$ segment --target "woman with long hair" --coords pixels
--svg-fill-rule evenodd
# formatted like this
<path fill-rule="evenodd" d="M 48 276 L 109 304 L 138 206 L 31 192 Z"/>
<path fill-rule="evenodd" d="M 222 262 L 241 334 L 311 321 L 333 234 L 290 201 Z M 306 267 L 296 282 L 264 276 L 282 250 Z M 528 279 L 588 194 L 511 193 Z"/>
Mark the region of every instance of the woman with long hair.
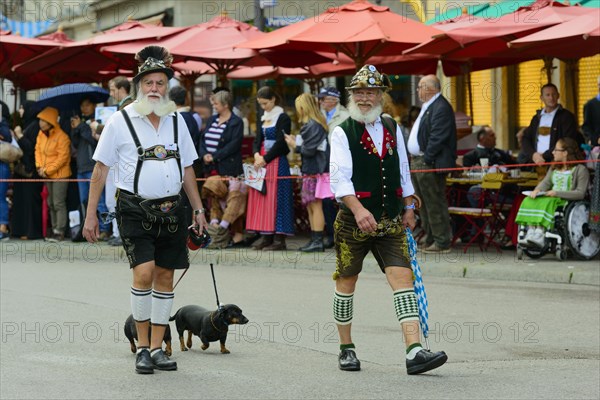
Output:
<path fill-rule="evenodd" d="M 291 120 L 279 104 L 279 97 L 272 88 L 265 86 L 257 91 L 257 103 L 264 110 L 254 144 L 254 169 L 266 168 L 265 184 L 267 193 L 263 193 L 250 187 L 248 195 L 248 199 L 246 227 L 247 231 L 261 233 L 262 237 L 252 248 L 259 250 L 286 250 L 286 236 L 294 234 L 294 222 L 292 181 L 288 179 L 278 179 L 290 175 L 289 163 L 286 156 L 290 151 L 285 141 L 285 134 L 289 134 L 291 130 Z"/>
<path fill-rule="evenodd" d="M 578 143 L 573 138 L 561 138 L 557 142 L 552 152 L 556 164 L 550 168 L 545 177 L 522 203 L 517 214 L 516 221 L 522 228 L 519 233 L 518 244 L 527 246 L 543 247 L 545 242 L 545 231 L 554 228 L 554 215 L 557 208 L 566 204 L 568 200 L 580 200 L 584 198 L 589 182 L 589 172 L 583 164 L 575 164 L 567 162 L 581 159 Z"/>
<path fill-rule="evenodd" d="M 289 134 L 285 136 L 288 146 L 303 157 L 301 170 L 304 175 L 302 189 L 302 205 L 307 207 L 311 232 L 311 240 L 304 246 L 299 248 L 300 251 L 309 252 L 324 251 L 323 232 L 325 223 L 321 199 L 334 197 L 328 189 L 325 194 L 320 188 L 329 187 L 329 144 L 327 139 L 328 127 L 325 117 L 320 111 L 316 100 L 312 95 L 305 93 L 296 98 L 295 103 L 298 119 L 302 125 L 298 140 Z"/>

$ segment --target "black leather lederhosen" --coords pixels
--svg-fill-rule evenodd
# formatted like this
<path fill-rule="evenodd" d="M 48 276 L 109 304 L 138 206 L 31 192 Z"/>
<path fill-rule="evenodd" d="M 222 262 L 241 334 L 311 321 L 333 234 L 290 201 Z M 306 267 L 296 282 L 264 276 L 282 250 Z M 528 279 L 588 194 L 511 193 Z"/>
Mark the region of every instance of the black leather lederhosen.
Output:
<path fill-rule="evenodd" d="M 177 224 L 179 219 L 177 215 L 181 208 L 182 199 L 179 194 L 172 196 L 156 199 L 145 199 L 140 196 L 138 190 L 139 178 L 144 161 L 151 160 L 165 160 L 171 158 L 176 158 L 181 180 L 183 179 L 178 140 L 178 120 L 177 115 L 173 115 L 174 138 L 174 142 L 177 146 L 176 150 L 166 150 L 162 145 L 156 145 L 146 149 L 143 148 L 133 126 L 130 118 L 125 110 L 121 110 L 137 150 L 138 154 L 138 158 L 134 178 L 133 193 L 120 189 L 117 190 L 118 212 L 137 215 L 147 222 L 165 224 Z M 166 153 L 166 155 L 160 157 L 158 156 Z"/>

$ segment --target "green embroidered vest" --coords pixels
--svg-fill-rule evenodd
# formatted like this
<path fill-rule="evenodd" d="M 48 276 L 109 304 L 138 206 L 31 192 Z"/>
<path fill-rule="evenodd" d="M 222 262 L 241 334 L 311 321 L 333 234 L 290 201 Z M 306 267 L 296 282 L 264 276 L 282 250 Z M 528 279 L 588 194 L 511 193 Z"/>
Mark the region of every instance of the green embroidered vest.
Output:
<path fill-rule="evenodd" d="M 400 183 L 399 157 L 396 146 L 397 134 L 391 125 L 392 119 L 381 117 L 384 128 L 384 143 L 382 147 L 383 159 L 378 153 L 364 125 L 350 118 L 347 119 L 339 125 L 344 131 L 348 139 L 353 165 L 352 180 L 356 195 L 362 205 L 372 213 L 378 222 L 384 210 L 389 218 L 393 218 L 402 213 L 404 203 L 402 199 L 402 191 Z"/>

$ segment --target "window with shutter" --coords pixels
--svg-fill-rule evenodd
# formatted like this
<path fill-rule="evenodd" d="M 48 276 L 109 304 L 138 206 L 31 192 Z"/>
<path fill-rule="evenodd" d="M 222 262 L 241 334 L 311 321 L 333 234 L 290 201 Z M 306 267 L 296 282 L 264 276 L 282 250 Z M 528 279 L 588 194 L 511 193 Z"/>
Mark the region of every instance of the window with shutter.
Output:
<path fill-rule="evenodd" d="M 583 107 L 587 101 L 594 97 L 598 94 L 598 78 L 600 75 L 600 54 L 594 56 L 580 59 L 579 64 L 579 74 L 578 91 L 579 95 L 578 104 L 578 114 L 580 123 L 583 123 Z"/>
<path fill-rule="evenodd" d="M 470 109 L 469 101 L 473 102 L 473 114 L 472 116 L 474 125 L 492 125 L 492 116 L 493 104 L 496 100 L 498 92 L 492 79 L 492 69 L 471 72 L 472 99 L 469 98 L 468 86 L 468 82 L 465 78 L 464 87 L 464 94 L 467 106 L 465 112 L 470 115 Z"/>
<path fill-rule="evenodd" d="M 527 127 L 531 121 L 537 110 L 541 108 L 543 104 L 540 99 L 540 88 L 546 83 L 546 72 L 543 70 L 544 64 L 543 60 L 536 60 L 525 62 L 518 65 L 518 70 L 517 83 L 518 87 L 517 94 L 517 103 L 515 106 L 518 113 L 518 123 L 519 127 Z"/>

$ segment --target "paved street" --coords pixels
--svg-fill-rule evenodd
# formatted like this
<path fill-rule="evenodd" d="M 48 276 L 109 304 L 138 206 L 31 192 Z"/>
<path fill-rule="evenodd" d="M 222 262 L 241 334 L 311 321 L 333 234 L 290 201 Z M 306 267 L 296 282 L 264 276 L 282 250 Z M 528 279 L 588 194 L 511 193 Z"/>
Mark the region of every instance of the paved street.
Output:
<path fill-rule="evenodd" d="M 143 376 L 134 374 L 134 357 L 123 334 L 123 323 L 129 314 L 130 272 L 119 251 L 105 245 L 61 244 L 10 241 L 0 243 L 1 320 L 0 389 L 1 399 L 32 398 L 146 398 L 301 399 L 343 398 L 347 399 L 424 398 L 478 399 L 483 398 L 529 398 L 596 399 L 600 397 L 600 290 L 597 261 L 555 261 L 550 255 L 540 260 L 516 260 L 513 254 L 491 255 L 453 253 L 445 258 L 420 258 L 430 305 L 430 344 L 433 350 L 444 350 L 450 355 L 448 364 L 423 376 L 406 376 L 400 330 L 395 318 L 390 289 L 370 258 L 358 284 L 355 299 L 354 340 L 364 369 L 354 374 L 337 370 L 337 337 L 331 314 L 334 262 L 332 253 L 299 256 L 294 252 L 258 253 L 254 251 L 204 251 L 193 254 L 192 267 L 176 289 L 173 313 L 180 307 L 191 303 L 214 309 L 216 304 L 208 262 L 214 262 L 220 302 L 238 304 L 250 320 L 248 325 L 231 327 L 227 345 L 232 354 L 220 355 L 217 342 L 205 351 L 199 350 L 197 337 L 191 351 L 181 353 L 176 336 L 172 345 L 179 371 Z"/>

